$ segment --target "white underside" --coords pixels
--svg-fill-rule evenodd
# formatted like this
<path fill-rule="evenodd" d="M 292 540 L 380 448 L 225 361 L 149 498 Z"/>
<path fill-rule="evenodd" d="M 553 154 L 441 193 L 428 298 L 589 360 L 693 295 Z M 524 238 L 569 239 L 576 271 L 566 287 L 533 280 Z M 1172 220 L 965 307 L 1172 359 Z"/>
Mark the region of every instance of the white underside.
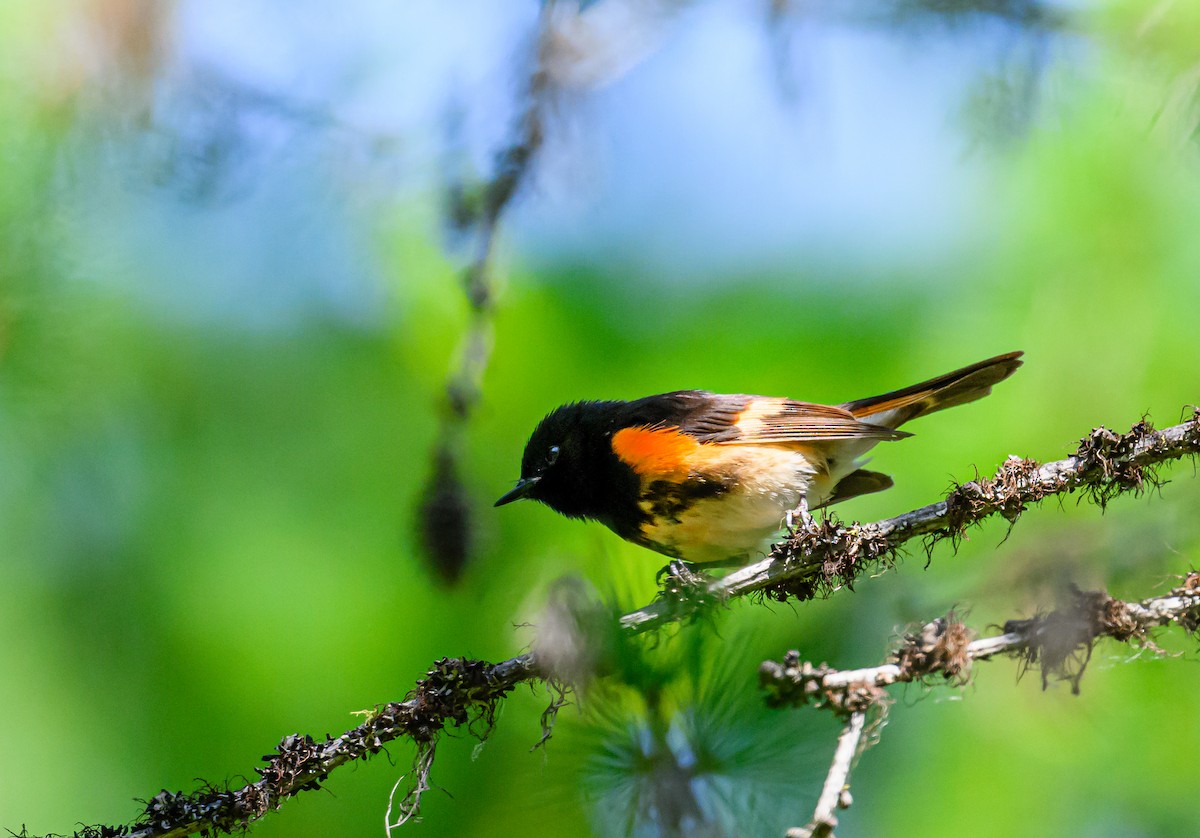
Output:
<path fill-rule="evenodd" d="M 753 446 L 754 469 L 738 469 L 741 478 L 734 492 L 698 501 L 678 515 L 678 521 L 664 520 L 643 526 L 642 534 L 665 552 L 691 562 L 750 561 L 764 556 L 783 528 L 787 514 L 798 507 L 805 495 L 811 509 L 827 501 L 837 483 L 860 465 L 858 458 L 871 445 L 856 440 L 853 450 L 842 443 L 828 450 L 835 458 L 828 466 L 821 456 L 786 447 Z M 728 446 L 731 466 L 736 467 L 742 457 L 737 446 Z"/>

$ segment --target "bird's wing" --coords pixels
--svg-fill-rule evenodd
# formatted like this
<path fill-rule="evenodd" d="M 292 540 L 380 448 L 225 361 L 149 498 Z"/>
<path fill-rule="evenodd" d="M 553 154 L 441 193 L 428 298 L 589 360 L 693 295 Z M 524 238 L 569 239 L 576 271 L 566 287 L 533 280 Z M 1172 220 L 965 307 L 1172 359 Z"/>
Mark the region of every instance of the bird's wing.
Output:
<path fill-rule="evenodd" d="M 625 424 L 655 429 L 674 429 L 703 443 L 718 444 L 772 444 L 856 439 L 893 440 L 907 437 L 911 434 L 858 420 L 846 408 L 777 398 L 746 395 L 722 395 L 699 391 L 677 391 L 630 402 Z"/>
<path fill-rule="evenodd" d="M 713 441 L 728 444 L 810 442 L 853 439 L 892 440 L 906 437 L 910 434 L 859 420 L 844 408 L 780 398 L 752 397 L 737 415 L 733 425 L 737 432 L 736 436 Z"/>

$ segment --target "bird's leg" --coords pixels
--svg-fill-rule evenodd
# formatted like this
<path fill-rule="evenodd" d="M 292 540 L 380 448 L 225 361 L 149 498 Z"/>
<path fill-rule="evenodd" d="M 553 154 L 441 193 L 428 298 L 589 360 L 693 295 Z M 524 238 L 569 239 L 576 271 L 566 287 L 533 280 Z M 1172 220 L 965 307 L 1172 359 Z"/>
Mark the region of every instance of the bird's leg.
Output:
<path fill-rule="evenodd" d="M 664 577 L 666 577 L 666 584 L 673 588 L 706 587 L 710 579 L 706 574 L 697 570 L 693 564 L 680 559 L 672 559 L 669 563 L 660 569 L 655 576 L 656 583 L 660 588 L 664 588 Z"/>
<path fill-rule="evenodd" d="M 655 575 L 655 579 L 656 585 L 661 585 L 663 577 L 669 575 L 674 576 L 678 575 L 684 564 L 681 559 L 671 559 L 668 563 L 660 568 Z"/>
<path fill-rule="evenodd" d="M 806 494 L 801 496 L 800 500 L 796 508 L 787 512 L 785 520 L 787 529 L 790 535 L 795 535 L 796 531 L 794 525 L 798 518 L 804 530 L 811 530 L 815 525 L 815 520 L 809 510 L 807 496 Z"/>

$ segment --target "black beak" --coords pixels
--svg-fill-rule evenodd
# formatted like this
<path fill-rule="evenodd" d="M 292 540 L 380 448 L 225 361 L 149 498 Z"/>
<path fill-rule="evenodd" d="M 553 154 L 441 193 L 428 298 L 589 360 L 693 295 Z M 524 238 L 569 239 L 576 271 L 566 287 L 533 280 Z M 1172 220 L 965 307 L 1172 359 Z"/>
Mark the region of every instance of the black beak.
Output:
<path fill-rule="evenodd" d="M 538 482 L 540 477 L 535 476 L 533 477 L 520 479 L 512 490 L 505 494 L 495 502 L 494 506 L 498 507 L 526 497 Z"/>

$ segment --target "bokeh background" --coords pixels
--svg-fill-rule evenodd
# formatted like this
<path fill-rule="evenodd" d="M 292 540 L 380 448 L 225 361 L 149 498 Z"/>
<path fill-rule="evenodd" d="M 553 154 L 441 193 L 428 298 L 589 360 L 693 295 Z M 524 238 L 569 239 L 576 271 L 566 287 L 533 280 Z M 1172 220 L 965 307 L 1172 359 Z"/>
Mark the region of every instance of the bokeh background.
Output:
<path fill-rule="evenodd" d="M 338 732 L 358 722 L 351 712 L 400 697 L 443 654 L 501 660 L 522 651 L 558 578 L 626 610 L 649 601 L 661 558 L 531 504 L 490 508 L 515 477 L 525 436 L 549 407 L 576 398 L 631 397 L 685 387 L 841 401 L 899 387 L 1003 351 L 1025 349 L 1028 364 L 988 400 L 921 421 L 915 439 L 877 449 L 873 466 L 897 477 L 893 491 L 848 503 L 839 514 L 868 521 L 919 506 L 1013 453 L 1054 460 L 1093 425 L 1174 424 L 1200 395 L 1196 336 L 1200 309 L 1200 6 L 1181 0 L 1053 2 L 1030 0 L 721 0 L 561 3 L 549 20 L 535 2 L 280 2 L 276 0 L 10 0 L 0 5 L 0 633 L 0 827 L 42 833 L 131 820 L 157 790 L 242 782 L 283 734 Z M 1068 500 L 1031 511 L 1007 537 L 1003 521 L 976 530 L 955 556 L 946 545 L 830 599 L 794 606 L 737 604 L 715 622 L 670 634 L 647 653 L 673 757 L 702 813 L 688 834 L 773 834 L 808 820 L 837 732 L 835 720 L 806 711 L 765 711 L 754 687 L 758 662 L 791 649 L 844 668 L 879 662 L 898 628 L 960 607 L 979 629 L 1050 606 L 1068 581 L 1142 598 L 1200 561 L 1200 480 L 1182 463 L 1162 491 L 1100 510 Z M 1163 658 L 1101 644 L 1076 696 L 1005 661 L 983 664 L 966 690 L 901 690 L 880 744 L 862 758 L 840 834 L 1194 836 L 1199 674 L 1194 642 L 1165 633 Z M 647 697 L 629 686 L 603 685 L 563 712 L 547 750 L 531 753 L 549 693 L 522 687 L 506 703 L 484 748 L 463 730 L 443 740 L 415 835 L 670 834 L 654 804 L 665 768 L 646 756 Z M 491 349 L 468 420 L 445 432 L 445 382 L 459 365 L 472 316 L 460 279 L 473 251 L 469 197 L 493 179 L 528 110 L 537 72 L 542 141 L 502 216 L 492 258 Z M 381 835 L 389 790 L 409 768 L 413 748 L 398 743 L 253 826 L 256 836 Z M 462 485 L 451 492 L 470 538 L 464 565 L 446 566 L 420 548 L 418 513 L 439 441 L 449 441 Z"/>

